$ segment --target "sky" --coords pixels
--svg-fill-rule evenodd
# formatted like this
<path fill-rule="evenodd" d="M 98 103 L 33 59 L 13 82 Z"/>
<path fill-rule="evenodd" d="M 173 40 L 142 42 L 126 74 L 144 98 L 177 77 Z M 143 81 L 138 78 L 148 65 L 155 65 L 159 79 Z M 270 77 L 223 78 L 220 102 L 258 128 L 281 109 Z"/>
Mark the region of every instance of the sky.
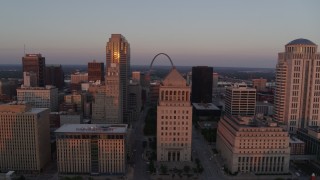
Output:
<path fill-rule="evenodd" d="M 320 0 L 270 0 L 266 1 L 246 0 L 225 0 L 221 1 L 209 0 L 196 1 L 188 0 L 121 0 L 97 0 L 93 1 L 83 0 L 30 0 L 26 1 L 10 0 L 0 1 L 0 64 L 20 64 L 25 49 L 27 53 L 41 53 L 46 59 L 46 64 L 86 64 L 94 59 L 100 62 L 105 62 L 105 49 L 106 43 L 112 34 L 121 34 L 127 38 L 131 48 L 131 65 L 149 65 L 156 54 L 161 53 L 168 53 L 176 66 L 198 66 L 203 65 L 217 67 L 249 67 L 274 68 L 277 61 L 277 53 L 284 51 L 285 44 L 297 38 L 306 38 L 320 45 Z M 158 56 L 154 65 L 171 65 L 165 56 Z"/>

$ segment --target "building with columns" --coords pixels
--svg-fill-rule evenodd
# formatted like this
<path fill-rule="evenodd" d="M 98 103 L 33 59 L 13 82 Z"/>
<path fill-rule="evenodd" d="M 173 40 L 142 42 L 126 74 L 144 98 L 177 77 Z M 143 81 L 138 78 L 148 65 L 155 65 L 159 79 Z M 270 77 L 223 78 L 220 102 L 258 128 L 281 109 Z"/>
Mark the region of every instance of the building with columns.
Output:
<path fill-rule="evenodd" d="M 320 53 L 317 53 L 317 45 L 309 40 L 305 39 L 296 39 L 285 45 L 285 52 L 278 53 L 278 62 L 276 66 L 276 84 L 274 104 L 274 119 L 279 122 L 285 124 L 290 133 L 296 133 L 297 129 L 309 126 L 320 126 Z"/>
<path fill-rule="evenodd" d="M 281 174 L 289 172 L 290 150 L 289 142 L 290 138 L 288 132 L 286 131 L 276 123 L 269 120 L 260 119 L 255 119 L 251 117 L 237 117 L 226 115 L 220 119 L 218 125 L 216 147 L 221 154 L 225 165 L 231 173 L 241 172 L 242 173 L 271 174 Z"/>
<path fill-rule="evenodd" d="M 159 95 L 159 99 L 157 107 L 157 161 L 191 161 L 192 125 L 192 108 L 190 100 L 190 87 L 180 73 L 174 68 L 172 69 L 163 81 L 160 86 Z"/>

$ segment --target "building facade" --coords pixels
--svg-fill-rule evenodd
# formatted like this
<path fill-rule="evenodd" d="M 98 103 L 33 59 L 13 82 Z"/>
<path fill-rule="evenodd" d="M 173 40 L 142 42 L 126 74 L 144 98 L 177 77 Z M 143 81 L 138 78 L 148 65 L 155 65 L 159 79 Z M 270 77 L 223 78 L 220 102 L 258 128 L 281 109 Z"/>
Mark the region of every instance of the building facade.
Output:
<path fill-rule="evenodd" d="M 319 162 L 320 158 L 320 128 L 318 127 L 309 127 L 305 128 L 302 128 L 297 130 L 297 137 L 304 142 L 305 142 L 305 154 L 310 155 L 316 155 L 316 158 Z"/>
<path fill-rule="evenodd" d="M 106 174 L 111 174 L 113 175 L 126 173 L 126 149 L 127 125 L 123 124 L 81 124 L 65 124 L 65 125 L 56 130 L 57 160 L 58 172 L 62 174 L 89 174 L 93 175 Z"/>
<path fill-rule="evenodd" d="M 174 67 L 172 69 L 163 81 L 160 86 L 159 95 L 159 100 L 157 108 L 157 161 L 191 161 L 192 125 L 192 108 L 190 100 L 190 88 L 187 84 L 185 79 L 181 75 Z"/>
<path fill-rule="evenodd" d="M 29 71 L 31 72 L 23 72 L 23 85 L 26 87 L 37 87 L 38 85 L 37 74 L 35 72 Z"/>
<path fill-rule="evenodd" d="M 289 142 L 290 138 L 287 131 L 280 127 L 274 122 L 262 121 L 246 117 L 237 117 L 226 115 L 218 122 L 217 139 L 216 145 L 219 152 L 220 152 L 226 166 L 231 173 L 241 172 L 246 173 L 252 172 L 258 174 L 280 174 L 289 172 L 290 151 Z"/>
<path fill-rule="evenodd" d="M 47 65 L 46 68 L 46 85 L 50 85 L 55 86 L 59 89 L 62 89 L 64 86 L 64 72 L 61 65 Z"/>
<path fill-rule="evenodd" d="M 22 87 L 17 89 L 17 100 L 20 101 L 25 101 L 29 103 L 35 108 L 49 108 L 51 112 L 58 111 L 58 90 L 56 87 L 47 85 L 49 86 L 43 87 Z"/>
<path fill-rule="evenodd" d="M 37 74 L 37 78 L 38 82 L 37 81 L 37 86 L 44 87 L 45 85 L 45 57 L 41 57 L 43 56 L 40 54 L 27 54 L 23 57 L 22 58 L 22 72 L 33 72 Z"/>
<path fill-rule="evenodd" d="M 286 124 L 289 132 L 291 133 L 295 133 L 297 129 L 309 126 L 319 126 L 320 124 L 320 53 L 317 53 L 317 45 L 306 39 L 296 39 L 285 45 L 285 52 L 279 53 L 278 56 L 278 62 L 276 66 L 276 86 L 274 104 L 275 106 L 274 111 L 274 117 L 276 121 Z"/>
<path fill-rule="evenodd" d="M 258 79 L 252 79 L 253 88 L 255 88 L 258 92 L 262 91 L 266 91 L 266 87 L 267 79 L 260 78 Z"/>
<path fill-rule="evenodd" d="M 93 62 L 88 62 L 88 81 L 95 81 L 93 82 L 98 81 L 103 82 L 104 80 L 105 73 L 104 68 L 104 63 L 102 62 L 96 62 L 94 59 Z"/>
<path fill-rule="evenodd" d="M 213 75 L 213 69 L 212 67 L 202 66 L 198 66 L 196 67 L 192 67 L 192 99 L 192 103 L 212 103 L 212 95 Z"/>
<path fill-rule="evenodd" d="M 256 98 L 256 89 L 247 87 L 247 85 L 245 84 L 239 83 L 235 83 L 233 86 L 229 87 L 226 90 L 225 105 L 225 113 L 230 115 L 237 116 L 237 115 L 244 116 L 252 116 L 255 114 Z"/>
<path fill-rule="evenodd" d="M 106 95 L 105 90 L 106 90 L 105 86 L 98 86 L 93 88 L 89 88 L 91 92 L 93 95 L 92 110 L 92 123 L 95 124 L 104 124 L 106 120 Z"/>
<path fill-rule="evenodd" d="M 129 122 L 133 121 L 138 120 L 140 113 L 142 105 L 141 96 L 142 89 L 140 84 L 138 80 L 131 80 L 129 85 L 128 92 L 129 90 L 128 101 L 128 112 L 129 116 L 128 120 Z"/>
<path fill-rule="evenodd" d="M 29 105 L 21 102 L 13 102 L 8 104 L 0 105 L 0 171 L 5 171 L 6 172 L 10 170 L 27 173 L 41 173 L 45 166 L 50 160 L 50 140 L 49 117 L 49 109 L 45 108 L 33 108 Z"/>
<path fill-rule="evenodd" d="M 106 78 L 105 82 L 106 86 L 106 100 L 105 98 L 106 106 L 105 104 L 106 110 L 106 123 L 122 123 L 126 121 L 127 111 L 128 89 L 129 80 L 130 74 L 130 46 L 128 42 L 125 37 L 120 34 L 112 34 L 107 43 L 106 50 Z"/>

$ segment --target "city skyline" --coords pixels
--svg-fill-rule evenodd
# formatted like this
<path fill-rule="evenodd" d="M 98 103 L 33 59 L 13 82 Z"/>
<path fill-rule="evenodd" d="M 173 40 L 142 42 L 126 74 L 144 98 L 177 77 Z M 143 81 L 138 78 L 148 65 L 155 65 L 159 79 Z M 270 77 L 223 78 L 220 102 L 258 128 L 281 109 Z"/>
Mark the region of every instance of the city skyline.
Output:
<path fill-rule="evenodd" d="M 0 48 L 0 64 L 20 64 L 24 53 L 24 44 L 27 53 L 41 53 L 47 60 L 48 64 L 84 64 L 95 59 L 99 62 L 103 62 L 105 58 L 105 43 L 110 34 L 121 33 L 131 42 L 131 65 L 148 65 L 156 53 L 165 52 L 175 61 L 175 65 L 205 65 L 219 67 L 262 67 L 275 68 L 278 52 L 284 50 L 283 46 L 294 39 L 306 38 L 319 45 L 320 37 L 317 32 L 320 27 L 320 23 L 316 23 L 318 18 L 317 12 L 320 2 L 316 1 L 308 1 L 308 3 L 297 1 L 279 1 L 257 2 L 247 0 L 239 2 L 218 2 L 204 1 L 200 3 L 189 1 L 181 3 L 168 1 L 154 2 L 143 1 L 139 3 L 135 2 L 98 1 L 94 3 L 74 1 L 60 3 L 35 1 L 31 2 L 4 2 L 0 8 L 2 27 L 0 34 L 2 41 Z M 166 58 L 156 63 L 162 65 L 168 64 Z"/>

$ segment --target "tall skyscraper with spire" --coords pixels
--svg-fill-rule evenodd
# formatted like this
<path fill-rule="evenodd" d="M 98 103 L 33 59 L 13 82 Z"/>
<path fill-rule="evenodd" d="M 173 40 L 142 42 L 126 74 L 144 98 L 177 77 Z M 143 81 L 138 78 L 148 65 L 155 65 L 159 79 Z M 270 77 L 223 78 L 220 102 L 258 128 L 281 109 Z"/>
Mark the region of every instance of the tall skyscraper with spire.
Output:
<path fill-rule="evenodd" d="M 295 133 L 298 128 L 309 126 L 320 126 L 320 53 L 317 53 L 317 45 L 309 40 L 305 39 L 297 39 L 288 43 L 285 47 L 285 52 L 278 53 L 278 62 L 276 68 L 276 82 L 274 115 L 274 119 L 287 125 L 288 131 L 291 133 Z"/>
<path fill-rule="evenodd" d="M 130 68 L 130 46 L 128 42 L 125 37 L 120 34 L 112 34 L 107 43 L 106 50 L 106 75 L 105 80 L 106 90 L 105 109 L 106 117 L 106 123 L 122 123 L 126 122 L 127 110 L 128 89 Z"/>

